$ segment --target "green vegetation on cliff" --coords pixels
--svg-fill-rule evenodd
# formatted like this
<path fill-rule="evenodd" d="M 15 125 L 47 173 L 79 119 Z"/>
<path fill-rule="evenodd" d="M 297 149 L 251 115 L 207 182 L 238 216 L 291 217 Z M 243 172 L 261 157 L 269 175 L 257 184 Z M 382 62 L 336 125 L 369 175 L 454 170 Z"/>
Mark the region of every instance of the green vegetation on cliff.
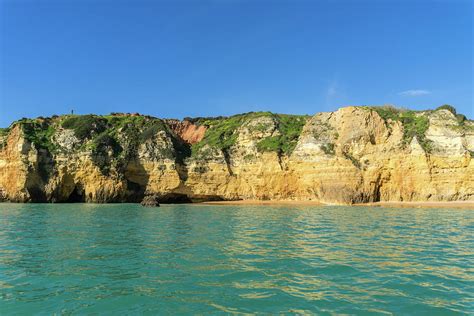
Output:
<path fill-rule="evenodd" d="M 195 122 L 197 124 L 207 126 L 208 128 L 202 140 L 198 143 L 192 146 L 192 155 L 196 155 L 203 147 L 207 146 L 225 151 L 235 144 L 238 136 L 237 130 L 245 120 L 265 115 L 264 111 L 259 113 L 249 113 L 237 115 L 229 117 L 219 118 L 201 118 Z"/>
<path fill-rule="evenodd" d="M 470 131 L 474 130 L 474 125 L 471 119 L 469 121 L 465 115 L 457 113 L 456 109 L 450 105 L 447 104 L 440 106 L 434 110 L 416 111 L 391 106 L 367 107 L 377 112 L 385 121 L 388 126 L 388 120 L 399 121 L 403 124 L 403 144 L 408 145 L 415 136 L 424 150 L 429 153 L 432 149 L 431 141 L 426 138 L 425 134 L 429 126 L 429 115 L 438 110 L 446 110 L 450 112 L 455 116 L 457 123 L 456 125 L 450 125 L 450 128 L 461 131 Z"/>
<path fill-rule="evenodd" d="M 226 151 L 236 143 L 240 129 L 245 123 L 255 119 L 268 117 L 274 120 L 276 128 L 280 135 L 267 137 L 261 140 L 257 145 L 259 151 L 275 151 L 281 153 L 289 154 L 294 148 L 303 127 L 308 117 L 309 116 L 276 114 L 269 112 L 251 112 L 240 114 L 229 117 L 205 118 L 194 119 L 193 123 L 203 125 L 208 127 L 203 139 L 198 143 L 192 146 L 192 156 L 198 154 L 205 156 L 211 152 L 203 152 L 202 149 L 206 146 L 223 151 Z M 248 128 L 258 131 L 263 131 L 269 128 L 262 123 Z"/>
<path fill-rule="evenodd" d="M 81 115 L 68 116 L 60 123 L 63 128 L 73 130 L 76 137 L 83 142 L 80 148 L 87 148 L 91 151 L 94 162 L 101 170 L 104 174 L 108 174 L 110 170 L 110 165 L 119 168 L 126 165 L 129 160 L 136 157 L 140 144 L 144 143 L 161 132 L 165 133 L 167 136 L 172 137 L 172 133 L 166 124 L 160 119 L 148 116 L 124 114 L 112 114 L 107 116 L 85 115 Z M 174 152 L 168 148 L 156 146 L 156 150 L 161 148 L 161 156 L 164 158 L 174 159 Z"/>
<path fill-rule="evenodd" d="M 78 139 L 83 140 L 92 136 L 95 134 L 99 134 L 106 129 L 106 120 L 102 117 L 94 115 L 83 115 L 79 116 L 75 115 L 73 116 L 69 116 L 64 119 L 61 124 L 63 128 L 69 129 L 73 130 L 75 135 Z"/>
<path fill-rule="evenodd" d="M 10 128 L 0 128 L 0 137 L 2 137 L 7 136 L 10 130 Z"/>
<path fill-rule="evenodd" d="M 437 108 L 436 110 L 444 109 L 449 111 L 455 116 L 457 120 L 459 125 L 463 125 L 466 120 L 467 122 L 467 118 L 466 116 L 462 114 L 458 114 L 456 109 L 453 106 L 446 104 Z"/>
<path fill-rule="evenodd" d="M 277 124 L 277 128 L 281 135 L 264 138 L 257 144 L 257 148 L 261 151 L 272 151 L 276 152 L 280 154 L 284 154 L 289 155 L 294 149 L 297 143 L 299 137 L 308 117 L 306 116 L 276 114 L 274 114 Z"/>
<path fill-rule="evenodd" d="M 46 150 L 51 153 L 54 153 L 57 149 L 57 145 L 53 142 L 52 137 L 56 130 L 54 125 L 50 119 L 22 119 L 15 124 L 19 124 L 24 134 L 25 139 L 34 144 L 37 149 L 41 149 Z"/>
<path fill-rule="evenodd" d="M 425 133 L 429 127 L 429 119 L 425 113 L 389 106 L 384 106 L 380 107 L 368 107 L 377 112 L 380 116 L 387 124 L 389 119 L 393 121 L 400 121 L 403 126 L 403 145 L 409 145 L 412 140 L 415 136 L 422 147 L 426 152 L 431 152 L 431 142 L 426 138 Z"/>
<path fill-rule="evenodd" d="M 4 148 L 6 145 L 7 141 L 7 137 L 10 131 L 10 128 L 0 128 L 0 149 Z"/>
<path fill-rule="evenodd" d="M 294 149 L 304 126 L 310 116 L 277 114 L 269 112 L 251 112 L 227 117 L 210 117 L 186 118 L 190 122 L 207 127 L 203 140 L 193 145 L 189 145 L 176 135 L 167 122 L 154 117 L 132 114 L 90 115 L 76 115 L 54 116 L 50 118 L 22 119 L 14 123 L 20 126 L 26 139 L 38 149 L 43 149 L 52 154 L 69 150 L 75 151 L 87 149 L 95 157 L 108 157 L 106 161 L 99 162 L 104 158 L 97 158 L 98 164 L 112 163 L 117 162 L 118 167 L 137 156 L 139 146 L 153 139 L 153 155 L 157 158 L 175 159 L 178 163 L 191 156 L 195 157 L 210 158 L 219 150 L 225 155 L 229 155 L 229 150 L 236 144 L 240 132 L 246 129 L 250 132 L 259 152 L 275 152 L 281 155 L 290 155 Z M 421 146 L 429 153 L 433 144 L 424 136 L 429 126 L 429 118 L 433 111 L 444 109 L 456 116 L 457 122 L 450 118 L 450 127 L 465 132 L 474 130 L 474 123 L 455 111 L 455 107 L 444 105 L 435 110 L 415 111 L 388 106 L 378 107 L 363 107 L 369 110 L 377 112 L 390 129 L 394 122 L 400 122 L 403 127 L 402 145 L 408 146 L 415 136 Z M 327 143 L 321 148 L 326 155 L 335 155 L 335 143 Z M 0 138 L 3 144 L 6 142 L 6 136 L 12 128 L 0 129 Z M 61 128 L 72 130 L 79 142 L 67 135 L 61 135 Z M 321 123 L 319 130 L 323 129 L 325 123 Z M 452 117 L 445 112 L 443 117 Z M 245 160 L 253 160 L 250 156 Z"/>

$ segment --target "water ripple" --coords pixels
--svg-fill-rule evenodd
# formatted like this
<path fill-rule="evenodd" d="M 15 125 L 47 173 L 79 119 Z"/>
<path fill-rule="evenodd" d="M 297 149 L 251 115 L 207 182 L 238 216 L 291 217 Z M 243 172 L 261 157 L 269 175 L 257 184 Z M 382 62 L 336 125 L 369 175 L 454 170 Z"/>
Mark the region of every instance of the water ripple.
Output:
<path fill-rule="evenodd" d="M 179 205 L 148 209 L 135 205 L 98 205 L 82 204 L 42 205 L 0 204 L 0 314 L 28 314 L 40 312 L 47 314 L 102 313 L 119 314 L 201 314 L 205 313 L 262 314 L 290 313 L 307 314 L 469 314 L 474 312 L 474 210 L 402 209 L 355 207 L 269 207 Z"/>

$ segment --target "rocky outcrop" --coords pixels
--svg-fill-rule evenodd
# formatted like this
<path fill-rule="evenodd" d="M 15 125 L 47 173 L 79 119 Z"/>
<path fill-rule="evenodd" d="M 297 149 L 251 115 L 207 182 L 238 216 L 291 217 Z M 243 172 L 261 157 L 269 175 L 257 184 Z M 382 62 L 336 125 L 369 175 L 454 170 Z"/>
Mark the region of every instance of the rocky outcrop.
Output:
<path fill-rule="evenodd" d="M 183 121 L 165 120 L 139 115 L 81 116 L 66 116 L 17 121 L 0 133 L 0 200 L 16 202 L 139 202 L 146 197 L 156 197 L 155 202 L 188 202 L 192 201 L 253 199 L 268 200 L 313 200 L 325 203 L 346 204 L 380 201 L 435 201 L 474 200 L 474 123 L 445 108 L 432 111 L 414 112 L 385 107 L 346 107 L 334 112 L 319 113 L 311 117 L 272 114 L 267 112 L 249 113 L 226 118 L 201 118 Z"/>
<path fill-rule="evenodd" d="M 159 198 L 155 195 L 148 195 L 144 197 L 140 204 L 145 207 L 159 207 Z"/>

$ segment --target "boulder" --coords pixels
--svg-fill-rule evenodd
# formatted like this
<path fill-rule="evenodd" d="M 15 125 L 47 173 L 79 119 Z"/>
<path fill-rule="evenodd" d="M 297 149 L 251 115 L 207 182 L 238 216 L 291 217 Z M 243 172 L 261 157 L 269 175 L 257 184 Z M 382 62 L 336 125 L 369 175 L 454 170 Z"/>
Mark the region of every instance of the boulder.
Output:
<path fill-rule="evenodd" d="M 149 195 L 144 197 L 140 204 L 145 207 L 158 207 L 160 206 L 159 201 L 157 196 L 153 195 Z"/>

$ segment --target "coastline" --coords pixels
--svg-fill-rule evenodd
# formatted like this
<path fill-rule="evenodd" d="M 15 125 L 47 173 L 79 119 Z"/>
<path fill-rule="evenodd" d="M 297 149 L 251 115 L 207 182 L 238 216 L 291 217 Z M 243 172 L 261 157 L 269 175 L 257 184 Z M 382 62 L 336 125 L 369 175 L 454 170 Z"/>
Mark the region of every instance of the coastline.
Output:
<path fill-rule="evenodd" d="M 328 205 L 317 201 L 306 201 L 286 200 L 237 200 L 233 201 L 211 201 L 201 202 L 197 204 L 212 205 L 296 205 L 294 206 L 301 205 L 308 205 L 321 206 Z"/>
<path fill-rule="evenodd" d="M 385 207 L 395 207 L 404 208 L 408 207 L 419 208 L 461 208 L 474 209 L 474 201 L 409 201 L 405 202 L 401 201 L 389 201 L 365 203 L 359 203 L 350 205 L 348 204 L 329 204 L 316 201 L 307 201 L 285 200 L 238 200 L 234 201 L 210 201 L 197 203 L 197 204 L 210 205 L 247 205 L 251 206 L 266 205 L 272 205 L 279 206 L 277 205 L 300 206 L 331 206 L 335 205 L 342 206 L 362 206 Z"/>
<path fill-rule="evenodd" d="M 421 208 L 465 208 L 474 210 L 474 201 L 384 201 L 382 202 L 377 202 L 357 204 L 354 205 L 363 206 L 390 207 L 395 207 L 404 208 L 408 207 Z"/>

